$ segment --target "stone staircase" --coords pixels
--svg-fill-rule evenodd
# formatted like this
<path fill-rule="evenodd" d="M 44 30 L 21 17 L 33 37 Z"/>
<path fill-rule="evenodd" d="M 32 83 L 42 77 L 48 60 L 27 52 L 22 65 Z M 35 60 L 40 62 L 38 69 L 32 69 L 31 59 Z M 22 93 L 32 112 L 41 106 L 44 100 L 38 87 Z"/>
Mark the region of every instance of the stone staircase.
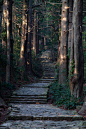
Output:
<path fill-rule="evenodd" d="M 43 65 L 43 76 L 39 81 L 39 83 L 34 83 L 25 85 L 21 87 L 17 90 L 13 92 L 13 95 L 9 98 L 6 99 L 7 103 L 13 103 L 28 104 L 46 104 L 47 102 L 47 97 L 48 87 L 51 82 L 55 81 L 54 77 L 55 75 L 55 68 L 54 64 L 50 61 L 51 54 L 50 51 L 46 51 L 48 52 L 43 52 L 41 58 L 42 56 L 41 60 Z"/>
<path fill-rule="evenodd" d="M 77 110 L 67 110 L 61 109 L 56 106 L 52 106 L 51 104 L 47 104 L 47 94 L 50 83 L 51 83 L 57 79 L 53 78 L 55 77 L 55 66 L 52 61 L 50 51 L 47 51 L 42 53 L 41 57 L 40 57 L 42 62 L 44 71 L 43 76 L 39 81 L 40 82 L 36 83 L 28 84 L 24 85 L 17 90 L 13 92 L 13 94 L 10 99 L 9 97 L 7 100 L 9 106 L 8 111 L 9 113 L 7 117 L 7 121 L 0 125 L 0 129 L 85 129 L 86 122 L 83 122 L 84 119 L 83 116 L 78 115 L 76 111 Z"/>
<path fill-rule="evenodd" d="M 47 50 L 46 52 L 43 52 L 40 58 L 41 58 L 43 66 L 43 72 L 44 70 L 43 74 L 43 78 L 46 79 L 51 79 L 52 81 L 55 77 L 55 65 L 52 61 L 52 56 L 51 51 Z M 49 80 L 49 81 L 50 81 L 51 80 Z"/>
<path fill-rule="evenodd" d="M 47 79 L 41 78 L 43 79 L 40 79 L 39 83 L 35 83 L 29 84 L 24 85 L 17 90 L 13 92 L 13 95 L 9 98 L 6 99 L 7 103 L 12 103 L 27 104 L 46 104 L 47 102 L 47 94 L 49 86 L 50 83 L 56 80 L 54 79 Z"/>
<path fill-rule="evenodd" d="M 13 91 L 13 95 L 6 101 L 9 103 L 13 103 L 28 104 L 36 104 L 37 103 L 42 104 L 46 104 L 47 102 L 47 97 L 48 83 L 34 83 L 32 84 L 28 84 L 23 86 L 14 92 Z"/>

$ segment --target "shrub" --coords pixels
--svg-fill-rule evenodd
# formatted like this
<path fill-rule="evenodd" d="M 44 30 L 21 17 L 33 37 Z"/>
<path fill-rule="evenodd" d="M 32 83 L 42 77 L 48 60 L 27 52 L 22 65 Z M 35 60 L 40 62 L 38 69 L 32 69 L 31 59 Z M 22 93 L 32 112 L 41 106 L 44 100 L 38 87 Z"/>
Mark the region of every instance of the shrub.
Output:
<path fill-rule="evenodd" d="M 57 81 L 53 83 L 50 87 L 49 94 L 51 94 L 51 99 L 53 103 L 53 104 L 57 105 L 61 107 L 61 106 L 67 109 L 72 109 L 76 108 L 77 105 L 79 105 L 83 104 L 82 99 L 83 98 L 78 98 L 78 99 L 73 97 L 72 95 L 71 97 L 70 89 L 68 85 L 59 85 Z"/>

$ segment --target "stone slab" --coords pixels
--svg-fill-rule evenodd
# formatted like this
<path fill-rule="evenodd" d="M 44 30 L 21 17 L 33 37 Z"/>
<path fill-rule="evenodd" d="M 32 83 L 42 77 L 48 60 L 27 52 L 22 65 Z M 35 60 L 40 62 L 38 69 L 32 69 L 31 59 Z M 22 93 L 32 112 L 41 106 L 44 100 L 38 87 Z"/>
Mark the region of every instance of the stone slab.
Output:
<path fill-rule="evenodd" d="M 82 125 L 83 123 L 83 121 L 70 121 L 70 122 L 63 120 L 65 121 L 52 121 L 46 120 L 48 121 L 44 120 L 46 121 L 42 120 L 38 120 L 30 121 L 31 120 L 21 121 L 23 120 L 14 121 L 11 120 L 6 122 L 0 126 L 0 129 L 83 129 Z M 7 127 L 9 128 L 6 128 Z"/>
<path fill-rule="evenodd" d="M 34 87 L 39 88 L 48 88 L 49 83 L 33 83 L 31 84 L 27 84 L 22 86 L 25 87 L 29 87 L 34 88 L 32 87 L 36 88 Z"/>
<path fill-rule="evenodd" d="M 14 93 L 13 91 L 13 95 L 47 95 L 48 88 L 32 88 L 26 87 L 22 87 L 20 88 L 18 89 L 20 90 L 16 90 Z"/>
<path fill-rule="evenodd" d="M 43 77 L 42 79 L 39 80 L 42 81 L 51 81 L 49 82 L 54 81 L 56 81 L 56 79 L 52 78 L 49 79 L 49 78 L 44 79 Z"/>
<path fill-rule="evenodd" d="M 16 98 L 25 99 L 31 99 L 29 98 L 36 99 L 47 99 L 47 96 L 38 96 L 40 95 L 36 96 L 36 95 L 31 96 L 27 95 L 28 96 L 11 96 L 11 99 L 18 99 Z"/>
<path fill-rule="evenodd" d="M 16 119 L 20 120 L 18 119 L 24 119 L 22 118 L 27 119 L 32 118 L 34 120 L 49 120 L 47 119 L 52 120 L 83 120 L 83 117 L 79 115 L 75 114 L 78 113 L 74 110 L 70 110 L 72 111 L 68 110 L 60 109 L 60 108 L 47 104 L 10 104 L 12 108 L 12 110 L 8 117 L 8 119 Z"/>

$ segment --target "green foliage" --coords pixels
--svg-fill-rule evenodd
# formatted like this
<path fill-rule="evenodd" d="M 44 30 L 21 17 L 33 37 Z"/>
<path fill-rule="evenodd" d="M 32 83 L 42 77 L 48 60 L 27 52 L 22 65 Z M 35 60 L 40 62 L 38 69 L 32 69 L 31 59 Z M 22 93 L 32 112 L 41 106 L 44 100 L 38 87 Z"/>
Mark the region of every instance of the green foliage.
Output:
<path fill-rule="evenodd" d="M 7 41 L 7 28 L 5 24 L 4 28 L 2 24 L 2 28 L 1 37 L 6 43 Z"/>
<path fill-rule="evenodd" d="M 3 6 L 3 0 L 0 0 L 0 8 L 1 6 L 2 4 Z"/>
<path fill-rule="evenodd" d="M 83 20 L 84 24 L 86 24 L 86 15 Z"/>
<path fill-rule="evenodd" d="M 84 57 L 84 77 L 86 82 L 86 32 L 85 30 L 82 34 L 83 43 L 83 47 Z"/>
<path fill-rule="evenodd" d="M 20 80 L 21 75 L 20 71 L 24 71 L 25 70 L 21 67 L 15 64 L 13 66 L 13 77 L 16 81 L 17 83 L 19 78 Z"/>
<path fill-rule="evenodd" d="M 5 77 L 5 69 L 7 62 L 7 56 L 5 54 L 6 50 L 4 46 L 3 49 L 0 43 L 0 77 L 3 78 Z M 1 80 L 0 79 L 0 81 L 1 81 Z"/>
<path fill-rule="evenodd" d="M 1 83 L 0 86 L 1 84 L 1 89 L 7 89 L 11 90 L 15 89 L 15 85 L 12 85 L 14 84 L 3 82 L 5 83 Z"/>
<path fill-rule="evenodd" d="M 33 51 L 32 52 L 32 66 L 33 74 L 38 77 L 41 77 L 43 72 L 42 65 L 40 59 L 38 58 L 39 56 L 40 55 L 36 56 L 35 55 Z"/>
<path fill-rule="evenodd" d="M 81 104 L 84 102 L 80 101 L 82 99 L 80 98 L 77 99 L 72 96 L 71 97 L 70 89 L 68 85 L 59 85 L 57 81 L 55 82 L 52 84 L 51 83 L 50 90 L 51 91 L 49 91 L 51 95 L 52 102 L 56 105 L 61 106 L 67 109 L 72 109 L 76 108 L 76 106 Z"/>
<path fill-rule="evenodd" d="M 71 71 L 70 69 L 70 76 L 73 77 L 74 75 L 74 71 L 75 63 L 73 59 L 70 66 Z"/>
<path fill-rule="evenodd" d="M 84 94 L 85 97 L 86 95 L 86 86 L 84 86 L 83 88 Z"/>
<path fill-rule="evenodd" d="M 58 79 L 59 77 L 59 64 L 57 64 L 55 70 L 56 76 L 54 77 Z"/>

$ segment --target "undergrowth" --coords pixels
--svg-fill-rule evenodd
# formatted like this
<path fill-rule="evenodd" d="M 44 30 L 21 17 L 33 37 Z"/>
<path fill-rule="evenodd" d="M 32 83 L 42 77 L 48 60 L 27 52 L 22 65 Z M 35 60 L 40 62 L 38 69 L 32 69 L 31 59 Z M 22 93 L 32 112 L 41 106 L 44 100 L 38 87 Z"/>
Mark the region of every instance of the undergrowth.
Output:
<path fill-rule="evenodd" d="M 72 95 L 71 97 L 70 89 L 68 85 L 59 85 L 57 81 L 55 82 L 54 83 L 50 85 L 49 94 L 48 100 L 49 99 L 51 99 L 53 104 L 55 105 L 59 105 L 57 106 L 62 107 L 66 109 L 75 109 L 77 105 L 82 105 L 83 103 L 82 98 L 78 98 L 78 99 L 73 97 Z"/>
<path fill-rule="evenodd" d="M 34 52 L 32 52 L 32 71 L 34 75 L 35 76 L 39 78 L 42 77 L 43 71 L 41 60 L 40 61 L 39 55 L 35 56 Z"/>

